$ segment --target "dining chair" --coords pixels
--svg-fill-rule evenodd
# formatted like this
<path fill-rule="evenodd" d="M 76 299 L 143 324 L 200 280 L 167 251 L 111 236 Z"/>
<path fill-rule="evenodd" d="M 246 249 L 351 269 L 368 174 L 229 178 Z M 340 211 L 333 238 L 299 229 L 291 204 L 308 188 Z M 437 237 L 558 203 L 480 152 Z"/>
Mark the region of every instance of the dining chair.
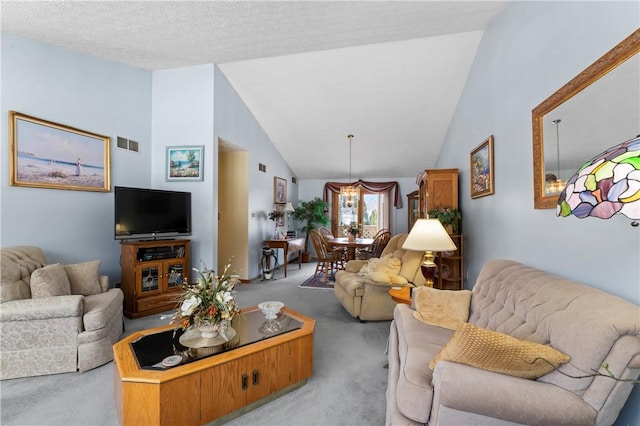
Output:
<path fill-rule="evenodd" d="M 320 227 L 316 229 L 320 235 L 324 238 L 327 243 L 329 250 L 338 253 L 342 256 L 344 261 L 348 260 L 347 259 L 347 249 L 343 247 L 335 247 L 329 244 L 329 240 L 334 238 L 333 234 L 328 228 L 324 227 Z"/>
<path fill-rule="evenodd" d="M 323 281 L 326 281 L 329 276 L 334 274 L 334 272 L 340 269 L 345 269 L 344 259 L 342 253 L 331 250 L 329 248 L 325 238 L 323 238 L 317 230 L 311 230 L 309 234 L 316 252 L 317 260 L 317 265 L 313 276 L 317 276 L 319 272 L 324 273 Z"/>
<path fill-rule="evenodd" d="M 382 252 L 388 243 L 391 237 L 390 231 L 386 230 L 382 230 L 377 233 L 371 246 L 368 247 L 361 250 L 358 255 L 358 258 L 364 260 L 372 258 L 379 258 Z"/>

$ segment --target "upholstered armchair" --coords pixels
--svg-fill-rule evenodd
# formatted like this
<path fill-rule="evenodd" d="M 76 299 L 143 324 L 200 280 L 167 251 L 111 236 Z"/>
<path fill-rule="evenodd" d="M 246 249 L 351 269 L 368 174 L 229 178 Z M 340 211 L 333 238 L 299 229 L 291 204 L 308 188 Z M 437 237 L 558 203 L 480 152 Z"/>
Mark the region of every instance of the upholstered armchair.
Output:
<path fill-rule="evenodd" d="M 0 250 L 1 265 L 0 286 L 0 318 L 2 329 L 0 378 L 5 379 L 67 372 L 84 371 L 106 363 L 113 359 L 112 345 L 119 339 L 123 329 L 123 295 L 121 289 L 109 288 L 108 276 L 98 276 L 100 260 L 64 266 L 59 264 L 48 265 L 41 249 L 31 246 L 16 246 Z"/>
<path fill-rule="evenodd" d="M 378 258 L 363 260 L 356 259 L 348 262 L 345 270 L 336 272 L 334 288 L 335 295 L 351 316 L 362 321 L 371 320 L 389 320 L 393 318 L 393 310 L 396 304 L 387 292 L 391 286 L 420 286 L 426 284 L 420 268 L 423 252 L 405 250 L 401 248 L 408 234 L 399 234 L 392 237 Z"/>

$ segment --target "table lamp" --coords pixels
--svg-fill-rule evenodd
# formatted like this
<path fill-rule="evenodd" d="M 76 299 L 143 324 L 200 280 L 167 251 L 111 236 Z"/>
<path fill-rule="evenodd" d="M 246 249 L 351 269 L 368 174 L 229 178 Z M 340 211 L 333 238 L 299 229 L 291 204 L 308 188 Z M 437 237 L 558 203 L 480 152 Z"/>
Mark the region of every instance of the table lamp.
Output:
<path fill-rule="evenodd" d="M 433 282 L 437 269 L 437 265 L 433 262 L 434 258 L 433 252 L 448 251 L 454 251 L 458 249 L 438 219 L 418 219 L 411 230 L 402 247 L 403 249 L 417 251 L 424 251 L 424 255 L 420 267 L 428 287 L 433 287 Z"/>
<path fill-rule="evenodd" d="M 295 210 L 291 202 L 289 202 L 291 201 L 287 202 L 283 210 L 286 213 L 287 217 L 287 230 L 289 230 L 290 226 L 290 219 L 291 213 L 295 211 Z"/>

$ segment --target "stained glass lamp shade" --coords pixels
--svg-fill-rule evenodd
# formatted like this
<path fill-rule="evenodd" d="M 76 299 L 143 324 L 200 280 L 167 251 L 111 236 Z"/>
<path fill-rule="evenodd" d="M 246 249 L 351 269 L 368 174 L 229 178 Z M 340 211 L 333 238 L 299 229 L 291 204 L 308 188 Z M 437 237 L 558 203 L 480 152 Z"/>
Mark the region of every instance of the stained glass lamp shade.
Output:
<path fill-rule="evenodd" d="M 607 219 L 618 213 L 622 214 L 633 220 L 632 225 L 637 227 L 640 216 L 640 136 L 610 148 L 582 166 L 568 181 L 558 200 L 557 211 L 558 216 L 566 217 L 572 214 L 579 218 L 592 217 Z"/>

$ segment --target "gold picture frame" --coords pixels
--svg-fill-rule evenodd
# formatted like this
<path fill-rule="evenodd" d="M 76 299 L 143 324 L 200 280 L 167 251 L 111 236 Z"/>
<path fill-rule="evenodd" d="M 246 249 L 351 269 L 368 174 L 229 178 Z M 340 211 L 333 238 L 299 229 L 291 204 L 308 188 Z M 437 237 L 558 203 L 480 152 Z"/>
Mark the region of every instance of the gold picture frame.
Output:
<path fill-rule="evenodd" d="M 10 185 L 15 186 L 84 191 L 111 192 L 110 173 L 110 138 L 105 136 L 23 114 L 15 111 L 9 111 L 10 167 Z"/>
<path fill-rule="evenodd" d="M 471 198 L 477 198 L 494 194 L 494 176 L 493 151 L 494 137 L 491 135 L 470 153 L 470 178 Z"/>
<path fill-rule="evenodd" d="M 274 203 L 279 204 L 286 204 L 287 200 L 287 180 L 279 177 L 274 177 Z"/>

